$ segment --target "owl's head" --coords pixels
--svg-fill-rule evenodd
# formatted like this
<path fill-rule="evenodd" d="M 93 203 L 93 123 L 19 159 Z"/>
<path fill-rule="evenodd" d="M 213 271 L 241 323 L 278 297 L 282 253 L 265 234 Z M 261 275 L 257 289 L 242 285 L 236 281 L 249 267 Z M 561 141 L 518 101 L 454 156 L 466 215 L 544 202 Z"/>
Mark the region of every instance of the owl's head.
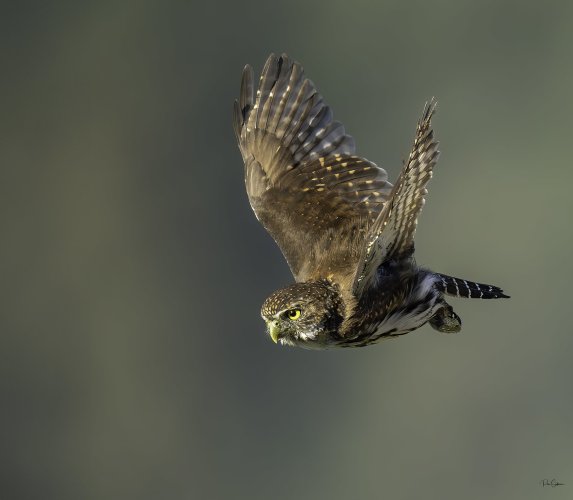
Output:
<path fill-rule="evenodd" d="M 262 307 L 261 314 L 267 325 L 268 334 L 275 343 L 279 342 L 283 345 L 296 345 L 310 347 L 326 347 L 332 334 L 336 333 L 342 321 L 344 313 L 343 303 L 337 287 L 327 280 L 322 280 L 294 284 L 276 291 L 267 298 Z"/>

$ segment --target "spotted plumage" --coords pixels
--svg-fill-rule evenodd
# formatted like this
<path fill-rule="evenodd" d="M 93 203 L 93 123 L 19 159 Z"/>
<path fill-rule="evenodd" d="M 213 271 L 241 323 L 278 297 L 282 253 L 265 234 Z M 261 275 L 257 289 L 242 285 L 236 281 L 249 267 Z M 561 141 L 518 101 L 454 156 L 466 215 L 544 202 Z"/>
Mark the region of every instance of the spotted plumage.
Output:
<path fill-rule="evenodd" d="M 441 332 L 457 332 L 461 327 L 461 322 L 443 295 L 476 298 L 506 297 L 499 288 L 458 279 L 419 268 L 413 259 L 415 227 L 427 193 L 426 187 L 439 155 L 431 124 L 436 105 L 433 100 L 425 107 L 417 128 L 412 150 L 395 185 L 389 184 L 385 170 L 356 154 L 354 141 L 336 120 L 311 81 L 305 77 L 301 66 L 287 57 L 271 55 L 266 62 L 256 91 L 251 67 L 246 66 L 243 72 L 240 95 L 234 106 L 234 127 L 245 166 L 245 184 L 250 203 L 258 219 L 279 245 L 297 282 L 274 293 L 264 302 L 261 313 L 273 340 L 282 344 L 313 348 L 366 346 L 383 339 L 403 335 L 427 323 Z"/>

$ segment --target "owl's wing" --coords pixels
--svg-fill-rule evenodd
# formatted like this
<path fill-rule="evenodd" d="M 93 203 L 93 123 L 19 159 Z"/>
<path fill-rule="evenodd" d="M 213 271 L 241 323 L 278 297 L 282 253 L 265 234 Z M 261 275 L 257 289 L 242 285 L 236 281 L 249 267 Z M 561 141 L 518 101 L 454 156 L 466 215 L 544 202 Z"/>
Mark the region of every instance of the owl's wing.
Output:
<path fill-rule="evenodd" d="M 342 124 L 333 120 L 331 109 L 327 106 L 311 81 L 304 76 L 302 67 L 284 55 L 278 57 L 273 54 L 267 60 L 255 96 L 252 69 L 247 65 L 243 73 L 240 97 L 234 108 L 234 128 L 245 165 L 245 184 L 251 205 L 258 219 L 279 245 L 297 281 L 304 281 L 319 267 L 324 264 L 327 241 L 333 242 L 339 230 L 349 234 L 363 226 L 366 220 L 375 220 L 392 187 L 387 181 L 387 172 L 368 161 L 354 155 L 354 140 L 346 134 Z M 354 266 L 359 256 L 359 250 L 355 258 Z"/>
<path fill-rule="evenodd" d="M 414 250 L 414 236 L 418 217 L 425 202 L 424 197 L 427 193 L 426 185 L 432 176 L 432 171 L 439 157 L 438 143 L 435 139 L 431 125 L 431 119 L 437 103 L 433 100 L 425 106 L 422 117 L 418 123 L 413 148 L 391 193 L 389 200 L 379 214 L 374 224 L 370 227 L 353 285 L 354 294 L 358 297 L 377 281 L 379 267 L 386 262 L 411 256 Z"/>

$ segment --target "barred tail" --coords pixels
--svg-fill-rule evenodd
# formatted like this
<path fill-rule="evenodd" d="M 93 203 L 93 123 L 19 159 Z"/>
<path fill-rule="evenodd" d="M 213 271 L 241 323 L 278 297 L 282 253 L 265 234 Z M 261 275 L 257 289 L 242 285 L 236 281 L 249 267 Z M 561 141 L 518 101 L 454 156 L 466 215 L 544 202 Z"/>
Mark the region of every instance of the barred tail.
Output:
<path fill-rule="evenodd" d="M 473 282 L 449 276 L 435 273 L 438 279 L 435 285 L 437 289 L 443 293 L 448 295 L 466 298 L 480 298 L 484 299 L 505 298 L 510 298 L 503 293 L 503 290 L 495 286 Z"/>

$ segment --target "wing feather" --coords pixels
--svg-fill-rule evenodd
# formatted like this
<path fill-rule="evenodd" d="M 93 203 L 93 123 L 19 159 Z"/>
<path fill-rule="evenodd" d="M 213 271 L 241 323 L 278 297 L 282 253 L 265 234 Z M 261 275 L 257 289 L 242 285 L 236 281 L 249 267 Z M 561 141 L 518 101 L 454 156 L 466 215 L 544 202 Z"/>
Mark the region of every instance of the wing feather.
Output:
<path fill-rule="evenodd" d="M 370 229 L 355 278 L 353 288 L 355 295 L 359 296 L 377 281 L 379 267 L 386 262 L 410 257 L 414 250 L 414 238 L 418 217 L 424 205 L 427 192 L 426 186 L 432 176 L 432 172 L 439 156 L 438 143 L 435 139 L 431 125 L 431 120 L 436 108 L 436 102 L 432 99 L 426 106 L 417 127 L 413 148 L 385 206 Z"/>
<path fill-rule="evenodd" d="M 356 268 L 360 252 L 351 250 L 343 241 L 338 241 L 337 255 L 332 255 L 333 242 L 341 238 L 356 238 L 356 234 L 364 232 L 368 220 L 374 220 L 392 189 L 385 171 L 369 161 L 354 155 L 355 147 L 353 138 L 345 133 L 344 125 L 334 120 L 332 112 L 309 79 L 305 77 L 301 66 L 284 55 L 277 57 L 272 53 L 265 65 L 255 93 L 253 72 L 250 66 L 246 66 L 243 72 L 239 97 L 234 106 L 234 128 L 245 165 L 245 183 L 250 202 L 258 218 L 279 245 L 297 281 L 305 280 L 312 274 L 325 272 L 322 262 L 336 262 L 338 267 Z M 329 252 L 330 259 L 324 259 L 325 252 Z M 359 248 L 355 243 L 350 248 Z"/>

